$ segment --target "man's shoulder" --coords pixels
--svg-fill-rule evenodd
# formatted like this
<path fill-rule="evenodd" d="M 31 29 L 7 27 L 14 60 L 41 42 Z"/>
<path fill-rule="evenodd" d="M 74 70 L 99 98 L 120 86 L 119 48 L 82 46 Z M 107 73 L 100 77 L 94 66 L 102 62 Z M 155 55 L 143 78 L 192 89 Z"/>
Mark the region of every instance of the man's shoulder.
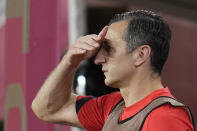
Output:
<path fill-rule="evenodd" d="M 87 102 L 87 107 L 90 107 L 90 105 L 93 106 L 101 107 L 105 108 L 104 111 L 107 107 L 107 109 L 110 109 L 123 98 L 122 97 L 120 93 L 120 92 L 116 91 L 118 92 L 113 92 L 99 97 L 85 96 L 78 96 L 77 101 L 77 106 L 80 105 L 80 108 L 85 105 L 86 105 Z"/>
<path fill-rule="evenodd" d="M 95 98 L 96 97 L 86 96 L 79 96 L 78 101 L 76 104 L 76 108 L 78 117 L 79 119 L 83 124 L 86 127 L 87 124 L 92 123 L 102 126 L 106 120 L 108 116 L 108 115 L 116 104 L 122 99 L 120 92 L 115 92 L 108 94 Z M 82 102 L 84 98 L 85 99 L 87 100 L 84 102 Z M 84 122 L 85 121 L 87 122 Z"/>
<path fill-rule="evenodd" d="M 175 107 L 168 103 L 166 104 L 161 106 L 152 111 L 151 115 L 155 117 L 159 117 L 172 116 L 188 116 L 187 112 L 185 107 Z"/>
<path fill-rule="evenodd" d="M 169 104 L 165 104 L 157 108 L 151 112 L 149 116 L 148 116 L 146 120 L 146 125 L 144 126 L 147 126 L 152 129 L 155 128 L 160 127 L 158 128 L 163 128 L 167 130 L 169 127 L 170 131 L 172 128 L 175 129 L 192 129 L 192 124 L 186 109 L 185 107 L 175 107 Z"/>
<path fill-rule="evenodd" d="M 109 107 L 110 106 L 111 107 L 112 106 L 113 108 L 113 104 L 114 105 L 120 101 L 122 99 L 123 99 L 119 91 L 115 92 L 113 92 L 102 96 L 97 98 L 97 101 L 100 103 L 102 103 L 102 105 L 105 105 Z"/>

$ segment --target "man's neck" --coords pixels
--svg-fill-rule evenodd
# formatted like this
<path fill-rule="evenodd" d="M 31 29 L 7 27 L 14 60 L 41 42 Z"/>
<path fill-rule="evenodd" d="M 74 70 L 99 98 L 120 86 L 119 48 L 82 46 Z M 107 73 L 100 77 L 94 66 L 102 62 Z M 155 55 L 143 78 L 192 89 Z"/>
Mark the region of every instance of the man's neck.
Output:
<path fill-rule="evenodd" d="M 125 106 L 127 107 L 136 103 L 144 98 L 156 90 L 163 88 L 163 85 L 161 83 L 161 78 L 160 76 L 154 77 L 146 77 L 143 76 L 139 77 L 133 78 L 133 80 L 129 82 L 129 84 L 127 86 L 123 87 L 120 88 L 120 91 L 123 98 L 125 102 Z"/>

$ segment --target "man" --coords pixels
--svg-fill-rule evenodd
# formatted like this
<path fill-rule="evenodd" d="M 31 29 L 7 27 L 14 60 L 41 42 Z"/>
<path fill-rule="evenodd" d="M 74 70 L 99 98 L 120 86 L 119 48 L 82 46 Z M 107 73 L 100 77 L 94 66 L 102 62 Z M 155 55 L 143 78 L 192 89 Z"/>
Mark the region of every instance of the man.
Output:
<path fill-rule="evenodd" d="M 193 131 L 192 120 L 189 112 L 185 106 L 181 103 L 177 102 L 170 92 L 168 88 L 162 85 L 161 80 L 161 72 L 164 64 L 168 57 L 169 47 L 171 36 L 171 32 L 167 24 L 161 17 L 150 11 L 138 10 L 139 11 L 128 12 L 116 15 L 111 21 L 109 25 L 103 28 L 99 35 L 89 35 L 81 37 L 72 45 L 60 63 L 49 76 L 40 89 L 32 104 L 32 108 L 35 113 L 40 119 L 48 122 L 64 124 L 85 128 L 90 131 L 112 131 L 110 130 L 119 131 L 135 131 L 139 130 L 146 131 Z M 101 64 L 105 77 L 105 84 L 111 87 L 120 89 L 120 91 L 96 98 L 84 96 L 78 96 L 72 93 L 72 79 L 77 67 L 82 60 L 88 59 L 95 55 L 96 55 L 95 64 Z"/>

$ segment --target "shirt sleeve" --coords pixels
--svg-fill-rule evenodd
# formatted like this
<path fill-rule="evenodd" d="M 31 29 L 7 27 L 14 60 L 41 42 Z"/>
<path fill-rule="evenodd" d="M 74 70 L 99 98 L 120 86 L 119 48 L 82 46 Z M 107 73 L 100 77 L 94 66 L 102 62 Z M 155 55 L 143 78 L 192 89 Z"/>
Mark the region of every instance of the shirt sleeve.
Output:
<path fill-rule="evenodd" d="M 121 97 L 119 93 L 118 92 L 114 92 L 116 93 L 113 93 L 96 98 L 95 98 L 88 96 L 78 96 L 76 104 L 76 110 L 78 118 L 80 122 L 87 131 L 101 131 L 107 117 L 111 110 L 120 99 L 121 101 Z"/>
<path fill-rule="evenodd" d="M 185 108 L 181 107 L 173 107 L 169 105 L 165 105 L 164 107 L 156 109 L 156 110 L 152 112 L 146 120 L 142 129 L 142 131 L 194 131 L 194 129 L 191 121 L 189 117 Z"/>

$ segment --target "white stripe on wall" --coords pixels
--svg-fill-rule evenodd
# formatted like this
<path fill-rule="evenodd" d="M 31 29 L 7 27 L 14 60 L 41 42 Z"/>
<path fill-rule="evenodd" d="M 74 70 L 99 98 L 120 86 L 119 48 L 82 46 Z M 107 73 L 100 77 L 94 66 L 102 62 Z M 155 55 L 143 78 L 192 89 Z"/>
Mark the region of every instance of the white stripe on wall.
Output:
<path fill-rule="evenodd" d="M 86 5 L 84 0 L 68 0 L 69 18 L 69 45 L 73 44 L 76 39 L 80 36 L 82 36 L 86 34 Z M 75 128 L 77 127 L 72 127 L 71 131 L 84 131 L 83 129 Z"/>
<path fill-rule="evenodd" d="M 80 36 L 81 36 L 85 35 L 86 31 L 86 5 L 84 0 L 68 0 L 69 2 L 68 1 L 69 15 L 69 43 L 71 44 Z"/>
<path fill-rule="evenodd" d="M 0 27 L 4 26 L 6 21 L 6 0 L 0 0 Z"/>

